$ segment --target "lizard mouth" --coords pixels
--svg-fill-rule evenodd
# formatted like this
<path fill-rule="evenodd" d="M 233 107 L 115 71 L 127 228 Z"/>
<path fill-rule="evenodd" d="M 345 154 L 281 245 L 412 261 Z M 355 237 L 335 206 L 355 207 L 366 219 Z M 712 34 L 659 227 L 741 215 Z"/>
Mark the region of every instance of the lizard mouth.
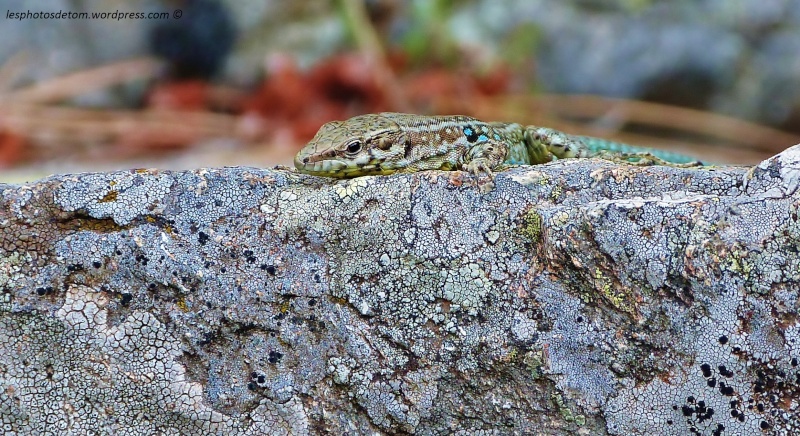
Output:
<path fill-rule="evenodd" d="M 394 173 L 397 170 L 383 168 L 380 164 L 374 163 L 361 166 L 348 165 L 348 163 L 340 160 L 332 159 L 313 161 L 307 156 L 297 156 L 294 160 L 295 167 L 300 173 L 338 178 L 347 178 L 368 175 L 382 175 Z"/>
<path fill-rule="evenodd" d="M 312 156 L 303 156 L 297 155 L 294 160 L 294 163 L 297 170 L 304 173 L 328 175 L 337 174 L 346 170 L 347 166 L 344 162 L 332 159 L 314 160 Z"/>

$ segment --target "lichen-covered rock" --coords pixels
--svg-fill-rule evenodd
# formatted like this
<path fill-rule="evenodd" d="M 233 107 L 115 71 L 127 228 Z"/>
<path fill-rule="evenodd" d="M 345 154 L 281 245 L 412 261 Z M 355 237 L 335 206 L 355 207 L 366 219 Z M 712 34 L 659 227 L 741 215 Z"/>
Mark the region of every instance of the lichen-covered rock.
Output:
<path fill-rule="evenodd" d="M 236 168 L 183 172 L 141 171 L 57 176 L 24 186 L 0 185 L 0 416 L 5 434 L 547 434 L 792 434 L 800 432 L 800 222 L 800 147 L 792 148 L 754 168 L 621 167 L 601 160 L 566 160 L 499 173 L 494 191 L 483 194 L 471 177 L 460 173 L 430 172 L 336 180 L 300 175 L 291 171 Z"/>

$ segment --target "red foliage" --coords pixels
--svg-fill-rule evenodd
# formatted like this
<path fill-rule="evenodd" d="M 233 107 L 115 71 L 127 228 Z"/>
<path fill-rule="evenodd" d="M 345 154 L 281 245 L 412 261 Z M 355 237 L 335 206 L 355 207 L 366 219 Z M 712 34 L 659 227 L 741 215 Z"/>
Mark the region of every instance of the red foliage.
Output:
<path fill-rule="evenodd" d="M 9 167 L 20 160 L 22 156 L 25 142 L 22 136 L 6 130 L 0 130 L 0 168 Z"/>
<path fill-rule="evenodd" d="M 257 114 L 268 119 L 268 125 L 290 126 L 290 136 L 296 141 L 305 141 L 311 138 L 322 124 L 331 120 L 347 118 L 359 113 L 386 110 L 385 95 L 376 83 L 373 69 L 364 58 L 356 55 L 343 55 L 334 57 L 317 65 L 307 72 L 301 71 L 291 57 L 279 55 L 271 57 L 268 63 L 268 76 L 257 91 L 243 104 L 245 112 Z"/>
<path fill-rule="evenodd" d="M 388 90 L 382 88 L 378 79 L 379 72 L 367 58 L 358 54 L 345 54 L 332 57 L 316 65 L 308 72 L 301 71 L 291 57 L 283 55 L 274 56 L 268 60 L 268 76 L 257 91 L 244 104 L 245 112 L 257 114 L 269 120 L 266 124 L 285 126 L 290 131 L 289 136 L 301 143 L 310 139 L 322 124 L 331 120 L 339 120 L 363 113 L 400 110 L 391 106 Z M 435 67 L 419 73 L 405 81 L 399 80 L 399 94 L 418 112 L 430 111 L 437 99 L 462 101 L 466 108 L 475 96 L 499 94 L 508 89 L 511 77 L 510 70 L 501 68 L 479 76 L 471 72 L 455 71 Z M 389 56 L 389 66 L 402 76 L 407 63 L 401 53 Z"/>
<path fill-rule="evenodd" d="M 268 57 L 266 64 L 267 77 L 250 95 L 238 96 L 235 102 L 227 104 L 234 112 L 243 114 L 245 134 L 249 139 L 277 141 L 284 143 L 301 143 L 310 139 L 324 122 L 345 119 L 361 113 L 404 110 L 397 106 L 397 95 L 412 110 L 422 113 L 434 113 L 440 101 L 453 102 L 466 113 L 477 97 L 502 93 L 509 88 L 511 74 L 508 69 L 500 68 L 481 74 L 468 70 L 449 70 L 442 67 L 433 67 L 413 74 L 408 71 L 409 65 L 403 53 L 394 53 L 389 56 L 385 67 L 391 68 L 400 78 L 381 77 L 387 73 L 366 57 L 355 52 L 331 57 L 306 70 L 300 69 L 291 55 L 279 54 Z M 200 111 L 214 106 L 209 85 L 199 82 L 162 84 L 151 91 L 148 101 L 150 107 Z"/>
<path fill-rule="evenodd" d="M 147 102 L 147 106 L 151 108 L 194 111 L 199 111 L 206 110 L 209 105 L 209 87 L 208 83 L 197 80 L 192 80 L 188 81 L 163 83 L 155 85 L 148 93 Z"/>

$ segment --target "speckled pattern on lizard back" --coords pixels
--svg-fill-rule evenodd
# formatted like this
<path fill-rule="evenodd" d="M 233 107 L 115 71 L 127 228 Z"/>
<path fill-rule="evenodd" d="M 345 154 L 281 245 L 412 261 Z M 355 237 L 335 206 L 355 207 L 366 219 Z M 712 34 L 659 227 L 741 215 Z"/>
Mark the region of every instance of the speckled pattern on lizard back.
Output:
<path fill-rule="evenodd" d="M 677 166 L 692 166 L 700 164 L 686 157 L 667 153 L 664 158 L 658 157 L 656 151 L 606 141 L 595 138 L 574 136 L 549 128 L 498 122 L 483 122 L 467 116 L 427 116 L 397 113 L 382 113 L 357 116 L 347 120 L 326 123 L 308 145 L 295 156 L 295 166 L 300 172 L 331 177 L 346 177 L 437 169 L 444 170 L 464 170 L 476 174 L 484 172 L 492 176 L 492 172 L 503 165 L 542 164 L 556 159 L 597 157 L 635 164 L 663 164 Z"/>

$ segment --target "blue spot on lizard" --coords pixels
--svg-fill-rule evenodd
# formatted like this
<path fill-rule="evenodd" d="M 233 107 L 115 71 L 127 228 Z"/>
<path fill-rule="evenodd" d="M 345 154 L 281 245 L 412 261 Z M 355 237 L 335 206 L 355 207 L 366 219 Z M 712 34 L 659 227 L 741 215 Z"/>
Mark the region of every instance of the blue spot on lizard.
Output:
<path fill-rule="evenodd" d="M 468 126 L 464 127 L 463 131 L 466 136 L 468 142 L 472 143 L 476 142 L 479 138 L 478 134 L 475 131 L 472 127 Z"/>

